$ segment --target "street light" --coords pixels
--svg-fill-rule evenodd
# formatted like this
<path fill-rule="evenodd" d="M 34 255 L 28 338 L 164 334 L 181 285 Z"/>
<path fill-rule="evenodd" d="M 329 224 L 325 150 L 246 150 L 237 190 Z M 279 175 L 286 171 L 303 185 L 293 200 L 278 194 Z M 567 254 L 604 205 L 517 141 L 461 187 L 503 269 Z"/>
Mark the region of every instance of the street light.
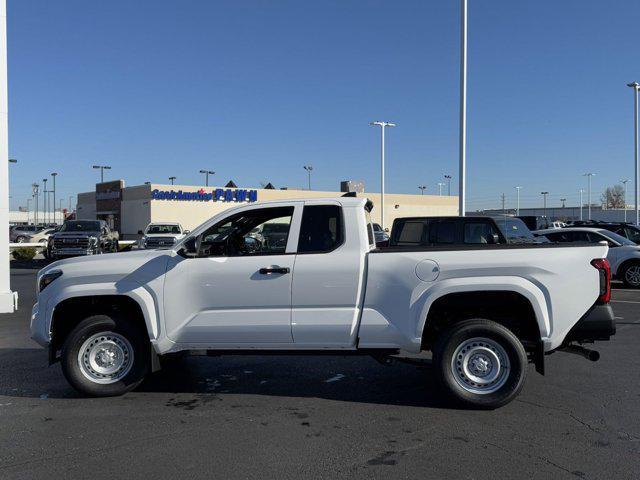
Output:
<path fill-rule="evenodd" d="M 580 221 L 584 220 L 583 219 L 583 197 L 584 189 L 579 189 L 580 199 Z"/>
<path fill-rule="evenodd" d="M 624 186 L 624 221 L 626 224 L 627 220 L 627 184 L 629 181 L 629 179 L 620 180 L 620 181 Z"/>
<path fill-rule="evenodd" d="M 111 168 L 111 166 L 101 165 L 95 165 L 91 168 L 96 169 L 100 169 L 101 177 L 101 183 L 104 183 L 104 170 L 110 170 Z"/>
<path fill-rule="evenodd" d="M 591 178 L 596 174 L 594 173 L 589 172 L 582 175 L 588 177 L 588 195 L 587 193 L 588 199 L 588 220 L 591 220 Z"/>
<path fill-rule="evenodd" d="M 561 198 L 560 200 L 562 203 L 562 208 L 565 208 L 565 203 L 567 199 L 565 198 Z"/>
<path fill-rule="evenodd" d="M 177 177 L 173 176 L 170 176 L 169 179 L 171 183 L 171 185 L 174 185 L 174 181 L 175 181 Z"/>
<path fill-rule="evenodd" d="M 447 185 L 447 195 L 450 196 L 451 196 L 451 182 L 452 176 L 450 175 L 446 175 L 445 173 L 444 178 L 446 179 Z"/>
<path fill-rule="evenodd" d="M 626 85 L 634 89 L 634 163 L 635 173 L 634 177 L 635 181 L 635 224 L 640 226 L 640 206 L 639 202 L 640 190 L 640 168 L 639 164 L 640 160 L 639 158 L 638 129 L 638 92 L 640 88 L 640 85 L 637 81 Z"/>
<path fill-rule="evenodd" d="M 546 211 L 547 199 L 547 195 L 550 193 L 547 191 L 543 191 L 542 190 L 541 195 L 543 195 L 543 215 L 545 218 L 546 220 Z"/>
<path fill-rule="evenodd" d="M 32 186 L 32 194 L 35 200 L 34 221 L 34 225 L 38 225 L 38 210 L 39 190 L 39 186 L 37 183 L 33 183 Z"/>
<path fill-rule="evenodd" d="M 53 223 L 57 224 L 56 217 L 56 178 L 58 174 L 59 173 L 53 172 L 51 175 L 53 179 Z"/>
<path fill-rule="evenodd" d="M 460 79 L 460 114 L 459 137 L 459 216 L 465 216 L 466 212 L 466 107 L 467 85 L 467 0 L 461 0 L 461 56 Z"/>
<path fill-rule="evenodd" d="M 47 224 L 48 216 L 47 202 L 48 198 L 48 191 L 46 186 L 46 182 L 49 180 L 47 179 L 46 178 L 42 180 L 44 184 L 43 189 L 43 206 L 44 210 L 43 214 L 45 226 Z"/>
<path fill-rule="evenodd" d="M 206 170 L 200 170 L 199 173 L 204 174 L 206 175 L 205 184 L 207 186 L 209 186 L 209 175 L 214 175 L 215 173 L 214 171 Z"/>
<path fill-rule="evenodd" d="M 381 126 L 381 218 L 381 226 L 383 230 L 385 227 L 384 219 L 384 215 L 385 175 L 385 127 L 394 127 L 397 125 L 395 123 L 380 121 L 376 121 L 374 122 L 370 122 L 369 125 L 374 126 Z"/>
<path fill-rule="evenodd" d="M 442 187 L 446 184 L 442 182 L 438 182 L 439 196 L 442 196 Z"/>
<path fill-rule="evenodd" d="M 421 190 L 421 195 L 424 195 L 424 192 L 427 188 L 428 187 L 424 185 L 421 185 L 417 187 Z"/>
<path fill-rule="evenodd" d="M 306 165 L 302 167 L 308 172 L 308 189 L 311 190 L 311 173 L 313 170 L 313 166 L 311 165 Z"/>
<path fill-rule="evenodd" d="M 30 203 L 32 200 L 32 198 L 27 198 L 27 224 L 29 224 L 30 212 Z"/>
<path fill-rule="evenodd" d="M 516 216 L 519 216 L 520 214 L 520 191 L 522 187 L 523 186 L 515 186 L 514 188 L 516 189 L 517 193 L 517 201 Z"/>

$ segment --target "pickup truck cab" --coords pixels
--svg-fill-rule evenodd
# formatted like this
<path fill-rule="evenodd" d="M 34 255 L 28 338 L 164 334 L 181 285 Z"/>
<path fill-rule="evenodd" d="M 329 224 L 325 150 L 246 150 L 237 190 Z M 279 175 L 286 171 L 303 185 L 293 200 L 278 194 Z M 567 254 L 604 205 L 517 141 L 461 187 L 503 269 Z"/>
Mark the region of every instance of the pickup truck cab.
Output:
<path fill-rule="evenodd" d="M 148 373 L 157 369 L 162 358 L 177 352 L 220 354 L 302 353 L 367 354 L 385 363 L 403 352 L 432 351 L 434 367 L 444 389 L 454 400 L 473 407 L 494 408 L 509 402 L 522 390 L 529 361 L 542 373 L 545 355 L 562 348 L 595 358 L 598 353 L 582 348 L 581 343 L 607 339 L 615 333 L 614 317 L 609 305 L 610 287 L 606 245 L 450 245 L 408 248 L 376 248 L 369 212 L 372 204 L 361 198 L 333 198 L 252 204 L 231 208 L 207 221 L 171 249 L 133 251 L 115 255 L 68 259 L 49 265 L 38 273 L 38 296 L 31 317 L 32 338 L 49 349 L 51 363 L 61 360 L 63 372 L 70 384 L 84 394 L 96 396 L 119 395 L 136 387 Z"/>
<path fill-rule="evenodd" d="M 138 248 L 145 249 L 170 248 L 185 237 L 190 231 L 185 231 L 179 223 L 161 222 L 151 223 L 144 230 L 137 233 L 142 236 L 138 244 Z"/>
<path fill-rule="evenodd" d="M 118 241 L 119 237 L 118 233 L 111 230 L 106 222 L 102 220 L 67 220 L 58 231 L 49 236 L 47 246 L 47 256 L 54 259 L 63 257 L 95 255 L 105 253 L 112 253 L 118 251 Z"/>

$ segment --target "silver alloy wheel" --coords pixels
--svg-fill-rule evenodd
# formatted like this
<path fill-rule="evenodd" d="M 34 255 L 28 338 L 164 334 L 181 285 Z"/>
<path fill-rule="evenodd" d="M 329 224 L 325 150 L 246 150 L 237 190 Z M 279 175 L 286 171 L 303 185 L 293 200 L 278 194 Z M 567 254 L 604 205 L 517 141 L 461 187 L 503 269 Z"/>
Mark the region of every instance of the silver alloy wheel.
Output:
<path fill-rule="evenodd" d="M 130 342 L 120 334 L 108 331 L 104 331 L 93 335 L 82 344 L 78 354 L 78 364 L 83 375 L 92 382 L 100 384 L 112 384 L 124 378 L 130 370 L 134 361 L 134 353 Z"/>
<path fill-rule="evenodd" d="M 508 356 L 502 346 L 497 342 L 489 338 L 477 337 L 462 342 L 456 349 L 452 359 L 451 367 L 453 375 L 458 385 L 468 392 L 476 394 L 490 394 L 500 389 L 506 383 L 510 370 L 510 364 Z"/>
<path fill-rule="evenodd" d="M 630 285 L 635 286 L 640 286 L 640 265 L 633 265 L 626 269 L 625 274 L 625 279 Z"/>

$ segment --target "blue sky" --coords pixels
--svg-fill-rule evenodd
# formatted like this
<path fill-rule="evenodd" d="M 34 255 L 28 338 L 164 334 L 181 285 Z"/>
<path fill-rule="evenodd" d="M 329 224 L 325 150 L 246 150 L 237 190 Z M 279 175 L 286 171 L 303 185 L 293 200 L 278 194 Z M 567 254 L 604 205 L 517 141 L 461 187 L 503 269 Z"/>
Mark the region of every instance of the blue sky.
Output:
<path fill-rule="evenodd" d="M 216 170 L 213 183 L 222 184 L 231 179 L 248 188 L 269 180 L 277 186 L 306 186 L 305 163 L 314 165 L 313 188 L 335 191 L 341 179 L 363 179 L 369 191 L 379 191 L 379 130 L 368 126 L 369 120 L 391 120 L 399 125 L 388 133 L 387 192 L 419 193 L 417 186 L 425 183 L 432 194 L 446 172 L 457 182 L 459 57 L 459 2 L 455 0 L 403 1 L 305 1 L 113 0 L 106 2 L 79 0 L 8 0 L 10 156 L 20 160 L 10 169 L 11 206 L 25 205 L 32 183 L 57 170 L 60 198 L 93 188 L 99 174 L 90 165 L 111 164 L 110 178 L 124 178 L 129 186 L 149 181 L 161 183 L 174 174 L 182 184 L 201 184 L 200 168 Z M 604 187 L 633 176 L 632 93 L 624 84 L 640 78 L 637 48 L 640 2 L 584 0 L 470 0 L 468 189 L 469 208 L 498 208 L 500 193 L 507 193 L 507 206 L 515 204 L 515 185 L 523 185 L 522 205 L 541 205 L 540 190 L 549 190 L 549 205 L 559 205 L 561 196 L 577 205 L 579 187 L 587 188 L 582 172 L 594 171 L 594 199 Z"/>

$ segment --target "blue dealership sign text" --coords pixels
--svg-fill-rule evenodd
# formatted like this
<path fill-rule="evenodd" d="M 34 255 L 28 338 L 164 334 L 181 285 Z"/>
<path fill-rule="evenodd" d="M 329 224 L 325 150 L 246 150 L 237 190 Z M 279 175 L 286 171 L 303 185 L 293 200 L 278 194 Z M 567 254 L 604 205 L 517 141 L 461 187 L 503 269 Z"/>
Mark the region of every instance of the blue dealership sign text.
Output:
<path fill-rule="evenodd" d="M 257 190 L 235 189 L 223 189 L 219 188 L 209 193 L 203 189 L 196 191 L 170 190 L 170 191 L 154 189 L 151 193 L 151 199 L 156 200 L 198 201 L 242 202 L 257 202 Z"/>

